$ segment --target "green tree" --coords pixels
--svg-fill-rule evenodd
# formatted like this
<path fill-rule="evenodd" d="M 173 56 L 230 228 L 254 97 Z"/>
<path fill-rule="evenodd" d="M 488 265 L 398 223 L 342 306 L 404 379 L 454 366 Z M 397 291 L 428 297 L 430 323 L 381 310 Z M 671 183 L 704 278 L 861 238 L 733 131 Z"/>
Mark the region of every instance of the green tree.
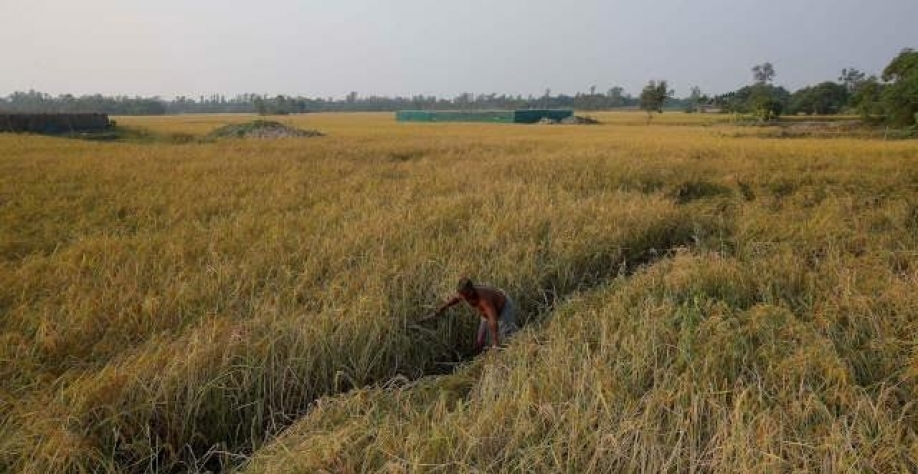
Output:
<path fill-rule="evenodd" d="M 687 99 L 685 107 L 685 111 L 688 113 L 694 113 L 699 111 L 700 105 L 704 102 L 706 98 L 702 93 L 700 87 L 696 86 L 692 86 L 690 90 L 690 95 Z"/>
<path fill-rule="evenodd" d="M 261 96 L 256 96 L 253 100 L 253 105 L 256 112 L 260 115 L 268 115 L 268 108 L 265 100 Z"/>
<path fill-rule="evenodd" d="M 782 88 L 773 86 L 771 83 L 776 75 L 776 71 L 770 62 L 765 62 L 752 68 L 754 83 L 748 90 L 744 108 L 755 117 L 761 121 L 769 121 L 777 119 L 781 114 L 787 101 L 786 91 Z"/>
<path fill-rule="evenodd" d="M 754 66 L 752 69 L 754 80 L 756 84 L 767 84 L 772 82 L 776 74 L 773 66 L 770 62 L 766 62 L 759 65 Z"/>
<path fill-rule="evenodd" d="M 888 83 L 881 93 L 882 102 L 886 113 L 886 121 L 894 125 L 903 126 L 916 124 L 916 114 L 918 114 L 918 52 L 910 48 L 902 49 L 898 56 L 892 60 L 883 71 L 882 79 Z"/>
<path fill-rule="evenodd" d="M 622 87 L 618 86 L 614 86 L 608 90 L 607 94 L 609 101 L 611 107 L 621 106 L 625 104 L 624 91 Z"/>
<path fill-rule="evenodd" d="M 837 80 L 845 87 L 849 94 L 853 94 L 864 81 L 867 80 L 866 74 L 855 68 L 843 68 Z"/>
<path fill-rule="evenodd" d="M 877 123 L 883 120 L 885 113 L 884 106 L 882 100 L 884 85 L 874 76 L 870 76 L 859 85 L 857 89 L 852 95 L 849 103 L 857 112 L 865 122 L 872 123 Z"/>
<path fill-rule="evenodd" d="M 640 108 L 648 113 L 648 122 L 651 120 L 653 112 L 662 113 L 662 109 L 666 99 L 672 96 L 673 91 L 669 90 L 666 80 L 658 80 L 660 81 L 651 80 L 643 89 L 640 96 Z"/>
<path fill-rule="evenodd" d="M 821 115 L 837 114 L 847 105 L 849 97 L 849 92 L 845 85 L 830 81 L 826 81 L 815 86 L 806 87 L 795 92 L 791 95 L 788 107 L 790 113 L 799 113 Z"/>
<path fill-rule="evenodd" d="M 760 121 L 765 122 L 775 120 L 782 114 L 784 107 L 784 101 L 776 94 L 774 87 L 763 83 L 760 83 L 753 86 L 747 104 L 749 112 Z"/>

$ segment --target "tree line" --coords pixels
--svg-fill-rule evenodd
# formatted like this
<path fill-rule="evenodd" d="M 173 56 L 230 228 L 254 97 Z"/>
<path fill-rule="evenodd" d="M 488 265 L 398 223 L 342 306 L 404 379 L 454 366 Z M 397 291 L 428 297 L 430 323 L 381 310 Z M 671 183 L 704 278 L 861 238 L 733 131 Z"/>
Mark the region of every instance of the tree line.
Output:
<path fill-rule="evenodd" d="M 75 97 L 69 94 L 57 96 L 35 91 L 16 92 L 5 98 L 0 98 L 0 111 L 19 113 L 64 113 L 97 112 L 119 115 L 156 115 L 194 113 L 257 113 L 268 115 L 320 112 L 392 111 L 409 109 L 430 110 L 573 108 L 580 110 L 604 110 L 621 107 L 637 107 L 638 99 L 624 92 L 621 87 L 615 87 L 604 93 L 584 93 L 551 95 L 549 90 L 540 97 L 531 96 L 464 93 L 452 98 L 418 95 L 409 97 L 361 96 L 353 91 L 343 99 L 277 95 L 242 94 L 227 98 L 223 95 L 202 96 L 197 99 L 181 96 L 171 100 L 137 97 L 109 97 L 94 95 Z"/>
<path fill-rule="evenodd" d="M 855 68 L 846 68 L 841 71 L 836 81 L 826 81 L 799 89 L 792 93 L 783 87 L 774 85 L 773 81 L 777 73 L 773 65 L 767 62 L 752 67 L 753 83 L 733 91 L 712 97 L 701 94 L 700 89 L 694 86 L 686 108 L 688 112 L 712 111 L 750 115 L 762 121 L 773 120 L 784 114 L 797 115 L 831 115 L 843 113 L 857 114 L 870 123 L 885 123 L 898 126 L 915 125 L 918 120 L 918 51 L 906 47 L 884 69 L 879 77 L 867 74 Z M 640 108 L 648 113 L 648 119 L 653 112 L 661 113 L 672 93 L 665 80 L 651 80 L 644 88 L 640 96 Z"/>
<path fill-rule="evenodd" d="M 107 113 L 113 115 L 161 115 L 167 113 L 167 104 L 157 98 L 130 97 L 122 96 L 111 97 L 98 94 L 81 96 L 77 97 L 70 94 L 52 96 L 48 94 L 30 90 L 26 92 L 15 92 L 5 98 L 0 98 L 0 112 L 13 113 Z"/>
<path fill-rule="evenodd" d="M 843 69 L 836 80 L 810 85 L 793 92 L 774 84 L 776 69 L 769 61 L 752 67 L 753 83 L 730 92 L 712 96 L 705 94 L 695 85 L 687 97 L 675 98 L 666 80 L 651 80 L 636 98 L 617 86 L 600 93 L 595 86 L 573 95 L 553 94 L 549 88 L 541 95 L 476 94 L 466 93 L 450 98 L 422 95 L 406 97 L 362 96 L 353 91 L 342 99 L 278 95 L 240 94 L 228 98 L 219 94 L 194 98 L 181 96 L 171 100 L 141 97 L 86 95 L 77 97 L 69 94 L 54 96 L 36 91 L 16 92 L 0 100 L 0 111 L 16 113 L 64 113 L 97 112 L 119 115 L 154 115 L 196 113 L 257 113 L 266 115 L 320 112 L 389 111 L 410 109 L 435 110 L 566 108 L 589 111 L 623 108 L 641 108 L 650 114 L 670 110 L 747 114 L 765 122 L 787 114 L 825 115 L 855 113 L 872 123 L 885 122 L 896 125 L 914 125 L 918 108 L 918 51 L 908 48 L 901 51 L 878 76 L 867 74 L 855 68 Z"/>

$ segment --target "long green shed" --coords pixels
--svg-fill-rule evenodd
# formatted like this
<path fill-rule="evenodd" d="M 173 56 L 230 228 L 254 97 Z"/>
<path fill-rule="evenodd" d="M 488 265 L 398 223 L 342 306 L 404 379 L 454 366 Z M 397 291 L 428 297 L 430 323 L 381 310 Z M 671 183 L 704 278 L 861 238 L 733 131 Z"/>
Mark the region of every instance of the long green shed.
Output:
<path fill-rule="evenodd" d="M 517 110 L 489 110 L 467 111 L 437 111 L 405 110 L 396 112 L 396 120 L 400 122 L 475 122 L 498 123 L 522 123 L 527 124 L 536 123 L 544 119 L 559 121 L 573 115 L 573 111 L 568 109 L 521 109 Z"/>

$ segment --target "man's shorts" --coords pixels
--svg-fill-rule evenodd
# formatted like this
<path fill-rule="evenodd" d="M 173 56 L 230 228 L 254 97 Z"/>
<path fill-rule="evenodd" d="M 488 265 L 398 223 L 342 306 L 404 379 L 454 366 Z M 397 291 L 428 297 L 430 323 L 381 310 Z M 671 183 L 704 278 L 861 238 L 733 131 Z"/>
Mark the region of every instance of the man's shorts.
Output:
<path fill-rule="evenodd" d="M 509 296 L 505 296 L 506 300 L 503 308 L 499 316 L 498 323 L 498 332 L 502 343 L 519 330 L 515 317 L 516 308 L 514 303 Z M 481 320 L 479 330 L 485 332 L 485 345 L 491 345 L 491 335 L 488 329 L 486 320 Z"/>

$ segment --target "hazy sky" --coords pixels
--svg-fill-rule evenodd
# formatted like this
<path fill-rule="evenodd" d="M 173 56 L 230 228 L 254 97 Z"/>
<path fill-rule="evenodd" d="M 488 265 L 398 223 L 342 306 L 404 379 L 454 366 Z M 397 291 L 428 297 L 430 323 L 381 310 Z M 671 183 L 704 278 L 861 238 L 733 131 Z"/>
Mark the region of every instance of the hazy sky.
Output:
<path fill-rule="evenodd" d="M 750 67 L 767 60 L 775 64 L 776 83 L 792 89 L 825 80 L 834 80 L 844 66 L 876 74 L 904 47 L 918 48 L 918 0 L 579 0 L 476 0 L 454 1 L 424 0 L 244 0 L 0 0 L 0 96 L 29 88 L 50 93 L 95 93 L 173 97 L 179 95 L 258 93 L 340 97 L 352 90 L 363 96 L 429 94 L 451 97 L 463 92 L 542 94 L 547 87 L 555 94 L 590 90 L 605 91 L 617 84 L 636 96 L 649 79 L 667 79 L 681 97 L 695 84 L 707 93 L 722 93 L 751 82 Z"/>

